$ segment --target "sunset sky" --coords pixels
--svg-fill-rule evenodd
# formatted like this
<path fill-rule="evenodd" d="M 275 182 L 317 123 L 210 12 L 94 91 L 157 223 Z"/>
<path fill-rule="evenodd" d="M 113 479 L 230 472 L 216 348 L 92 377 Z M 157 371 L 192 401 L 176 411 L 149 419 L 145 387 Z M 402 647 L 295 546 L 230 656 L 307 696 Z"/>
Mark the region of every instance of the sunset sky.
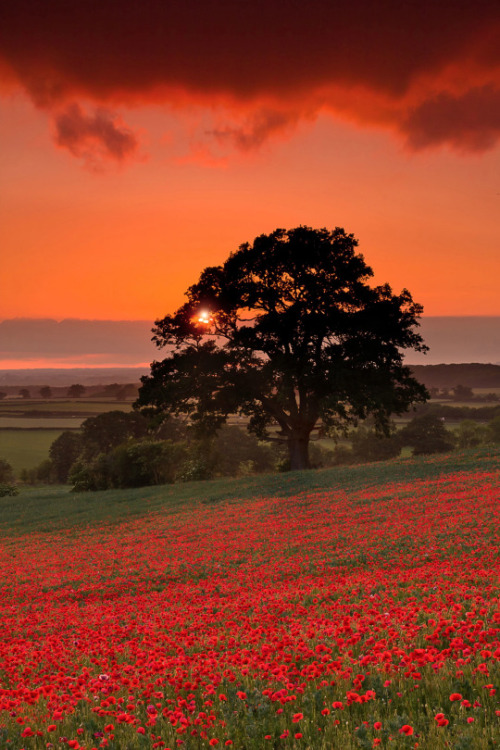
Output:
<path fill-rule="evenodd" d="M 428 315 L 500 315 L 500 3 L 489 0 L 396 0 L 376 3 L 371 0 L 135 0 L 9 0 L 0 10 L 0 239 L 1 243 L 0 320 L 21 317 L 151 321 L 175 309 L 204 266 L 219 264 L 242 243 L 282 226 L 342 227 L 354 233 L 378 283 L 388 281 L 396 291 L 407 286 Z"/>

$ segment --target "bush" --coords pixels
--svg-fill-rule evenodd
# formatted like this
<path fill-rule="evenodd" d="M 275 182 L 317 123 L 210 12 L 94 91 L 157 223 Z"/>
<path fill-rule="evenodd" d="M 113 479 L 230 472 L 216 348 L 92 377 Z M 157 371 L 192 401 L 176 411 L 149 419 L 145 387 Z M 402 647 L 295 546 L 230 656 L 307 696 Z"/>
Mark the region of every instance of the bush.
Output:
<path fill-rule="evenodd" d="M 213 441 L 199 443 L 195 451 L 199 457 L 204 456 L 209 466 L 213 462 L 213 476 L 239 476 L 242 471 L 248 473 L 251 464 L 253 468 L 251 473 L 260 473 L 274 470 L 276 462 L 276 454 L 269 445 L 261 442 L 254 436 L 236 426 L 223 426 L 219 431 Z"/>
<path fill-rule="evenodd" d="M 368 462 L 388 460 L 399 456 L 401 451 L 401 443 L 398 435 L 394 434 L 389 436 L 378 435 L 374 430 L 362 425 L 358 429 L 351 432 L 350 437 L 352 441 L 352 449 L 354 460 L 361 462 Z"/>
<path fill-rule="evenodd" d="M 132 487 L 172 483 L 176 481 L 187 456 L 187 447 L 185 443 L 178 443 L 168 440 L 163 441 L 146 440 L 138 442 L 132 442 L 118 447 L 108 455 L 108 471 L 111 484 L 115 487 Z"/>
<path fill-rule="evenodd" d="M 76 492 L 95 491 L 104 490 L 110 488 L 107 467 L 107 456 L 104 454 L 100 454 L 94 458 L 87 461 L 81 459 L 75 462 L 71 468 L 69 474 L 69 480 L 73 485 L 72 490 Z"/>
<path fill-rule="evenodd" d="M 458 426 L 455 436 L 457 445 L 458 448 L 463 449 L 473 448 L 485 443 L 488 442 L 489 433 L 487 427 L 479 424 L 472 420 L 463 420 Z"/>
<path fill-rule="evenodd" d="M 356 458 L 352 449 L 352 448 L 344 444 L 338 444 L 332 452 L 333 456 L 333 465 L 351 465 L 356 463 Z"/>
<path fill-rule="evenodd" d="M 312 442 L 309 447 L 309 460 L 311 468 L 326 468 L 336 465 L 334 450 L 330 450 L 321 446 L 316 443 Z"/>
<path fill-rule="evenodd" d="M 185 443 L 175 443 L 171 441 L 161 441 L 145 440 L 143 441 L 131 441 L 118 446 L 108 453 L 102 453 L 87 461 L 79 459 L 70 470 L 69 477 L 73 485 L 73 490 L 79 492 L 143 486 L 172 483 L 179 477 L 183 470 L 188 453 Z"/>
<path fill-rule="evenodd" d="M 500 416 L 496 416 L 488 425 L 489 438 L 495 443 L 500 443 Z"/>
<path fill-rule="evenodd" d="M 15 496 L 19 494 L 19 490 L 16 485 L 2 482 L 0 484 L 0 497 Z"/>
<path fill-rule="evenodd" d="M 7 484 L 12 483 L 14 479 L 14 475 L 12 467 L 8 461 L 0 458 L 0 484 Z"/>

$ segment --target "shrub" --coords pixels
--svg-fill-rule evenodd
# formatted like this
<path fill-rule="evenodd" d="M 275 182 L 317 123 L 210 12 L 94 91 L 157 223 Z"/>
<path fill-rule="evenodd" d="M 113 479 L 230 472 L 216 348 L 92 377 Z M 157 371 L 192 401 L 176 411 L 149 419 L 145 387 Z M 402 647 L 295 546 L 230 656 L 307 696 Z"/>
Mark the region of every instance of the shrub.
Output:
<path fill-rule="evenodd" d="M 187 457 L 187 448 L 185 443 L 178 443 L 168 440 L 163 441 L 146 440 L 138 442 L 132 442 L 116 447 L 108 456 L 108 475 L 111 486 L 118 487 L 132 487 L 172 483 L 176 480 Z"/>
<path fill-rule="evenodd" d="M 335 465 L 336 461 L 334 451 L 323 447 L 312 441 L 309 446 L 309 460 L 311 468 L 327 468 Z"/>
<path fill-rule="evenodd" d="M 104 454 L 100 454 L 94 458 L 87 461 L 80 459 L 74 463 L 69 472 L 69 480 L 73 485 L 72 490 L 76 492 L 93 491 L 104 490 L 110 488 L 107 463 L 107 456 Z"/>
<path fill-rule="evenodd" d="M 356 462 L 356 458 L 352 449 L 352 448 L 344 444 L 338 444 L 332 452 L 333 454 L 333 465 L 350 465 Z"/>
<path fill-rule="evenodd" d="M 15 496 L 19 494 L 19 490 L 16 485 L 2 482 L 0 484 L 0 497 Z"/>
<path fill-rule="evenodd" d="M 378 435 L 374 430 L 362 425 L 358 429 L 351 432 L 350 437 L 352 441 L 352 448 L 353 456 L 356 461 L 363 462 L 382 461 L 399 456 L 401 451 L 401 444 L 398 434 L 393 434 L 389 436 Z"/>
<path fill-rule="evenodd" d="M 8 484 L 12 482 L 14 478 L 14 475 L 12 467 L 8 461 L 0 458 L 0 484 Z"/>
<path fill-rule="evenodd" d="M 458 448 L 463 449 L 473 448 L 478 446 L 487 442 L 489 437 L 488 428 L 472 420 L 464 420 L 459 424 L 455 435 Z"/>
<path fill-rule="evenodd" d="M 243 464 L 248 472 L 251 461 L 253 468 L 252 473 L 259 473 L 273 470 L 276 462 L 276 455 L 272 448 L 267 444 L 261 442 L 254 436 L 236 426 L 223 426 L 219 431 L 210 445 L 205 441 L 199 444 L 197 449 L 198 455 L 204 455 L 209 463 L 214 462 L 214 476 L 236 476 L 240 474 L 240 468 Z"/>
<path fill-rule="evenodd" d="M 185 444 L 171 441 L 161 441 L 145 440 L 143 441 L 131 441 L 116 447 L 108 453 L 102 453 L 95 457 L 87 460 L 79 459 L 71 468 L 69 478 L 73 485 L 73 490 L 78 492 L 143 486 L 170 483 L 174 482 L 182 473 L 188 452 Z"/>
<path fill-rule="evenodd" d="M 496 416 L 488 425 L 488 430 L 490 439 L 495 443 L 500 443 L 500 416 Z"/>

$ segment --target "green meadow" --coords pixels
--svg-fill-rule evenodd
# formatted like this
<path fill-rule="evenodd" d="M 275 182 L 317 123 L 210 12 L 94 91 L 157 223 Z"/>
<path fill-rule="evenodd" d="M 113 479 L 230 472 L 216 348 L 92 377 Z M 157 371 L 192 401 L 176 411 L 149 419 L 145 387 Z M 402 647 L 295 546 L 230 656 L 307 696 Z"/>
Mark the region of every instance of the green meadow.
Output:
<path fill-rule="evenodd" d="M 63 429 L 0 429 L 0 457 L 7 460 L 11 465 L 16 475 L 23 469 L 32 469 L 48 458 L 50 445 L 61 433 Z"/>

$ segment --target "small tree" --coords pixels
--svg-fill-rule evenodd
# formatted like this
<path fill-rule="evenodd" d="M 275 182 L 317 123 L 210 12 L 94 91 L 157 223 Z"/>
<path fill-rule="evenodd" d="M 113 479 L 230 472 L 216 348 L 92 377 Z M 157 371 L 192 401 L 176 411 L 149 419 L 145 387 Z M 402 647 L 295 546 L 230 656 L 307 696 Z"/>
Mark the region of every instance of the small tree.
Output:
<path fill-rule="evenodd" d="M 2 400 L 6 398 L 7 394 L 6 392 L 0 391 L 0 400 Z"/>
<path fill-rule="evenodd" d="M 67 483 L 70 469 L 77 459 L 81 451 L 82 445 L 82 439 L 80 434 L 74 431 L 64 431 L 51 445 L 49 451 L 49 455 L 52 462 L 54 476 L 55 480 L 61 483 Z"/>
<path fill-rule="evenodd" d="M 86 393 L 86 389 L 83 385 L 79 384 L 72 384 L 68 389 L 67 393 L 68 397 L 73 398 L 80 398 Z"/>
<path fill-rule="evenodd" d="M 19 395 L 24 399 L 30 399 L 31 397 L 30 391 L 26 388 L 23 388 L 19 390 Z"/>
<path fill-rule="evenodd" d="M 109 384 L 104 387 L 104 392 L 107 397 L 111 397 L 116 399 L 117 395 L 120 391 L 122 387 L 119 383 L 111 383 L 113 384 Z"/>
<path fill-rule="evenodd" d="M 210 434 L 217 430 L 232 412 L 248 416 L 248 429 L 262 439 L 277 439 L 287 442 L 291 469 L 308 468 L 310 435 L 320 421 L 331 432 L 345 431 L 347 426 L 372 414 L 377 432 L 389 431 L 390 414 L 403 414 L 412 403 L 426 400 L 428 393 L 403 364 L 403 349 L 425 351 L 421 336 L 414 330 L 422 309 L 405 289 L 396 296 L 388 285 L 372 287 L 367 283 L 373 272 L 356 249 L 358 242 L 339 227 L 332 231 L 301 226 L 288 231 L 281 229 L 242 246 L 221 266 L 207 268 L 187 293 L 188 301 L 176 313 L 155 322 L 154 339 L 159 347 L 172 347 L 166 359 L 152 364 L 150 376 L 143 378 L 137 405 L 157 413 L 187 415 L 199 434 Z"/>
<path fill-rule="evenodd" d="M 52 396 L 52 389 L 48 386 L 43 386 L 40 390 L 39 392 L 41 397 L 45 399 L 50 399 Z"/>
<path fill-rule="evenodd" d="M 132 399 L 137 397 L 138 391 L 138 386 L 132 383 L 130 384 L 125 384 L 116 392 L 115 397 L 116 401 L 123 400 Z"/>
<path fill-rule="evenodd" d="M 453 400 L 458 401 L 469 401 L 474 397 L 473 391 L 471 387 L 458 384 L 452 389 L 453 395 Z"/>
<path fill-rule="evenodd" d="M 413 448 L 413 455 L 423 455 L 451 451 L 454 446 L 453 435 L 446 429 L 442 420 L 433 414 L 429 413 L 414 418 L 400 431 L 399 435 L 402 445 L 407 445 Z"/>
<path fill-rule="evenodd" d="M 135 439 L 144 437 L 147 433 L 148 425 L 147 419 L 141 413 L 127 413 L 120 411 L 111 411 L 87 419 L 82 423 L 81 441 L 82 455 L 84 459 L 94 458 L 100 454 L 106 454 L 119 445 L 131 438 Z"/>

